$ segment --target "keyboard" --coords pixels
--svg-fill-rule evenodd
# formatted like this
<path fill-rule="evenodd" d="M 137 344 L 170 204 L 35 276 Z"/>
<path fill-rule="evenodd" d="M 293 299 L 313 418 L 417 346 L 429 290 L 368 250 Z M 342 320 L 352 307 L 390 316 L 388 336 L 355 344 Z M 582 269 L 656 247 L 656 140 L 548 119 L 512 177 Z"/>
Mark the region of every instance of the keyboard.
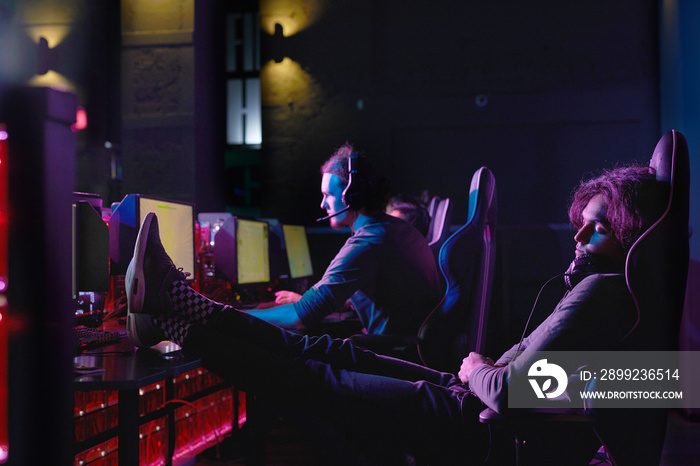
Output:
<path fill-rule="evenodd" d="M 73 327 L 73 336 L 76 350 L 88 349 L 90 348 L 120 341 L 123 337 L 122 333 L 117 331 L 110 331 L 82 326 Z"/>

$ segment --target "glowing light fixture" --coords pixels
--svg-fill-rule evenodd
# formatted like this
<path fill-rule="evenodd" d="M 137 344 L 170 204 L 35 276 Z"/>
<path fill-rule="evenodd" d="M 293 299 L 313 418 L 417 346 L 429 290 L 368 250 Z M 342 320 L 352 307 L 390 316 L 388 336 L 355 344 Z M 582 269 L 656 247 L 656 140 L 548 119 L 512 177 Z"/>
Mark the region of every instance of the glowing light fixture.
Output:
<path fill-rule="evenodd" d="M 29 36 L 35 43 L 39 44 L 40 40 L 43 38 L 47 41 L 49 49 L 52 49 L 62 42 L 65 37 L 67 36 L 71 29 L 71 25 L 41 25 L 39 26 L 30 26 L 26 27 L 26 31 Z"/>
<path fill-rule="evenodd" d="M 284 37 L 289 37 L 307 28 L 316 22 L 322 14 L 324 3 L 322 0 L 260 0 L 261 28 L 270 35 L 275 35 L 275 25 L 278 24 L 282 26 L 282 33 Z"/>
<path fill-rule="evenodd" d="M 54 49 L 61 44 L 71 31 L 76 20 L 79 16 L 80 8 L 82 4 L 79 0 L 29 0 L 18 3 L 17 17 L 26 33 L 38 45 L 38 66 L 37 75 L 28 82 L 29 86 L 48 87 L 63 91 L 76 93 L 77 86 L 67 78 L 55 71 L 57 67 L 59 58 Z"/>
<path fill-rule="evenodd" d="M 260 68 L 259 22 L 257 12 L 249 11 L 226 15 L 226 71 L 229 75 L 226 84 L 227 113 L 226 120 L 226 136 L 227 144 L 251 146 L 259 146 L 262 142 L 262 128 L 260 88 L 260 79 L 256 73 Z"/>
<path fill-rule="evenodd" d="M 302 102 L 307 100 L 312 79 L 301 67 L 300 64 L 286 57 L 279 63 L 270 60 L 261 70 L 261 96 L 264 105 L 280 105 L 289 104 L 293 102 Z"/>
<path fill-rule="evenodd" d="M 78 16 L 79 6 L 77 0 L 31 0 L 18 3 L 18 17 L 25 26 L 27 34 L 38 44 L 42 37 L 48 41 L 49 48 L 53 48 L 60 44 L 70 31 L 73 23 Z"/>
<path fill-rule="evenodd" d="M 74 132 L 86 129 L 88 125 L 88 121 L 87 112 L 84 108 L 79 106 L 76 110 L 76 119 L 75 123 L 71 125 L 71 130 Z"/>
<path fill-rule="evenodd" d="M 63 75 L 52 70 L 50 70 L 46 73 L 41 75 L 37 75 L 30 79 L 28 83 L 30 86 L 41 87 L 47 87 L 66 92 L 77 93 L 77 86 L 70 80 Z"/>
<path fill-rule="evenodd" d="M 262 143 L 261 109 L 260 102 L 260 78 L 249 78 L 247 79 L 231 79 L 227 81 L 227 144 L 234 144 L 258 145 Z"/>

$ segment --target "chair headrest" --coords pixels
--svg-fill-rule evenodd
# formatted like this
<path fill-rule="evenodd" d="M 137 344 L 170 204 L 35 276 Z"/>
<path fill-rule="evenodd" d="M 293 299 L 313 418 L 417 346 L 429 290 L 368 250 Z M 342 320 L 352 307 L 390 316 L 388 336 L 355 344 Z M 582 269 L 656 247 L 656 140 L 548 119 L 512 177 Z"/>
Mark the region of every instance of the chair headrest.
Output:
<path fill-rule="evenodd" d="M 660 139 L 655 148 L 649 164 L 656 172 L 656 176 L 658 180 L 668 182 L 670 183 L 672 179 L 673 163 L 673 158 L 675 146 L 674 130 L 667 133 Z"/>
<path fill-rule="evenodd" d="M 468 212 L 467 219 L 467 223 L 471 223 L 479 205 L 491 206 L 495 195 L 495 179 L 490 170 L 486 167 L 481 167 L 473 174 L 470 186 Z"/>
<path fill-rule="evenodd" d="M 649 164 L 656 172 L 656 179 L 670 184 L 669 196 L 665 212 L 637 239 L 628 252 L 625 269 L 628 288 L 637 306 L 637 321 L 625 338 L 631 334 L 639 324 L 642 317 L 641 305 L 646 301 L 662 302 L 665 310 L 674 309 L 683 298 L 686 280 L 688 253 L 687 233 L 689 210 L 689 155 L 686 140 L 679 132 L 672 130 L 662 136 L 656 146 Z M 677 282 L 678 290 L 667 284 Z M 666 289 L 659 289 L 658 284 L 666 284 Z M 664 278 L 660 283 L 657 279 L 660 273 Z M 667 266 L 661 273 L 659 267 Z M 650 322 L 655 322 L 652 314 Z"/>
<path fill-rule="evenodd" d="M 480 240 L 476 237 L 470 238 L 478 229 L 484 229 L 489 236 L 496 225 L 497 207 L 496 182 L 493 173 L 486 167 L 482 167 L 473 174 L 470 188 L 468 217 L 467 222 L 448 238 L 441 247 L 438 259 L 438 264 L 444 276 L 448 275 L 447 268 L 454 268 L 458 264 L 449 265 L 449 250 L 458 247 L 463 247 L 473 249 L 469 242 Z M 467 268 L 466 264 L 459 264 L 460 269 Z M 462 246 L 465 241 L 467 245 Z"/>
<path fill-rule="evenodd" d="M 679 220 L 687 219 L 688 202 L 690 179 L 689 156 L 687 143 L 684 136 L 676 130 L 671 130 L 662 136 L 656 146 L 650 162 L 650 167 L 655 169 L 657 179 L 671 184 L 672 189 L 669 204 L 673 206 L 676 214 L 681 216 Z"/>

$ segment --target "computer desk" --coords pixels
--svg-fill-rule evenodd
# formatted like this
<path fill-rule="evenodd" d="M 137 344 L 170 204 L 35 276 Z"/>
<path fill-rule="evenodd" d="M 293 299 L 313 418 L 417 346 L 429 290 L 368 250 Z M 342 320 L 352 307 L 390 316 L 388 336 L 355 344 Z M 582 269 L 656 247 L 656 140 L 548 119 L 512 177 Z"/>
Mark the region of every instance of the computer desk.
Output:
<path fill-rule="evenodd" d="M 145 428 L 150 441 L 150 423 L 155 422 L 154 434 L 167 441 L 160 454 L 167 464 L 177 463 L 177 457 L 184 453 L 175 451 L 176 445 L 186 443 L 187 439 L 177 438 L 176 410 L 183 407 L 200 405 L 193 413 L 200 417 L 200 424 L 211 425 L 216 438 L 238 427 L 239 395 L 237 391 L 224 383 L 220 378 L 202 368 L 200 359 L 184 356 L 175 348 L 162 345 L 157 350 L 136 348 L 125 338 L 118 342 L 87 350 L 74 358 L 74 390 L 76 397 L 74 416 L 76 433 L 75 454 L 114 455 L 113 440 L 117 439 L 119 465 L 140 465 L 145 451 L 138 450 L 143 443 L 142 435 Z M 221 406 L 215 407 L 219 417 L 213 421 L 200 410 L 209 410 L 213 400 L 221 401 Z M 193 449 L 203 450 L 206 446 L 202 440 L 207 434 L 200 438 L 192 438 Z M 167 427 L 167 434 L 162 434 L 161 427 Z M 227 415 L 221 411 L 231 412 L 230 418 L 226 419 Z"/>

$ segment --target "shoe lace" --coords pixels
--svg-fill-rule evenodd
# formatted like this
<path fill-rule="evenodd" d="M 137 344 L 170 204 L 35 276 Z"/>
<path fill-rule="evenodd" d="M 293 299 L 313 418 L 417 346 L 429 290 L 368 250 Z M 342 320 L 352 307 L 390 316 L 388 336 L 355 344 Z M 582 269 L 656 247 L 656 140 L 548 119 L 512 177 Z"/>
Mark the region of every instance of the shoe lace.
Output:
<path fill-rule="evenodd" d="M 189 272 L 185 272 L 183 267 L 177 267 L 170 256 L 166 253 L 164 249 L 161 244 L 162 253 L 157 256 L 161 263 L 167 267 L 171 267 L 175 268 L 182 278 L 184 280 L 192 274 Z"/>

